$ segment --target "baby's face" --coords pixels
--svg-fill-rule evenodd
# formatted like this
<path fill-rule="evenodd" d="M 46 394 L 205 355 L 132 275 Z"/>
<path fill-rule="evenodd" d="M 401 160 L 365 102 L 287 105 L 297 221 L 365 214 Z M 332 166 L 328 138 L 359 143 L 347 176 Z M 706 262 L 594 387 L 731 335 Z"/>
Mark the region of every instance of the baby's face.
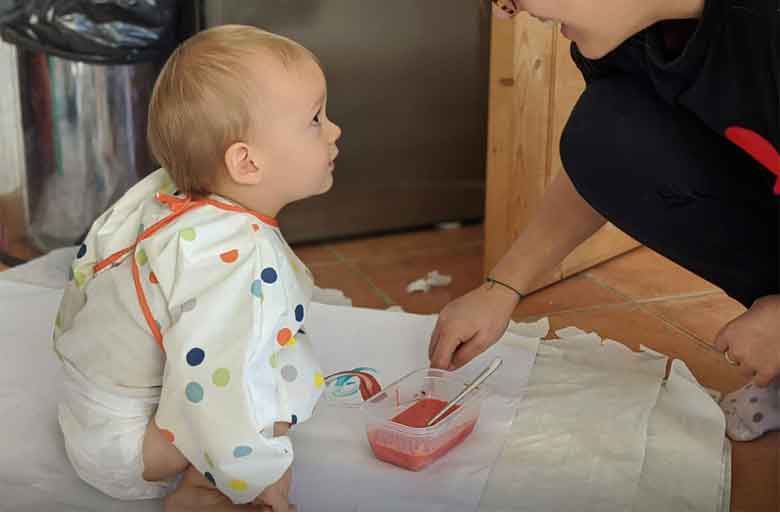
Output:
<path fill-rule="evenodd" d="M 263 188 L 273 188 L 285 204 L 326 192 L 331 188 L 333 181 L 334 162 L 338 154 L 336 143 L 341 134 L 341 129 L 328 119 L 326 111 L 327 99 L 326 81 L 319 65 L 309 58 L 302 58 L 285 68 L 279 63 L 269 66 L 268 59 L 261 59 L 262 87 L 265 99 L 259 108 L 258 133 L 258 146 L 263 159 Z"/>

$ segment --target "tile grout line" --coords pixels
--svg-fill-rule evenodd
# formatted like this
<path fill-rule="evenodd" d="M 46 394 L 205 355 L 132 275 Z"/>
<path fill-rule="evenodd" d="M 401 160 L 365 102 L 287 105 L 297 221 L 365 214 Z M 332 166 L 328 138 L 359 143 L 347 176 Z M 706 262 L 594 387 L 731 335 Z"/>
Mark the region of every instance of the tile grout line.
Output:
<path fill-rule="evenodd" d="M 654 298 L 649 298 L 638 300 L 636 300 L 637 304 L 646 305 L 670 301 L 696 299 L 721 294 L 722 290 L 708 290 L 706 291 L 699 291 L 683 294 L 678 294 L 667 296 L 662 296 Z"/>
<path fill-rule="evenodd" d="M 637 307 L 637 308 L 665 301 L 673 300 L 692 299 L 709 296 L 720 292 L 721 291 L 703 292 L 667 297 L 652 298 L 644 300 L 637 300 L 627 299 L 623 302 L 611 303 L 594 305 L 551 312 L 545 312 L 528 316 L 523 318 L 524 319 L 535 317 L 549 317 L 577 313 L 584 313 L 603 309 L 620 308 Z"/>
<path fill-rule="evenodd" d="M 574 309 L 533 315 L 520 318 L 520 322 L 526 322 L 532 319 L 538 320 L 545 317 L 549 318 L 557 316 L 584 313 L 607 309 L 634 308 L 641 310 L 643 314 L 659 320 L 665 325 L 686 336 L 697 342 L 697 346 L 711 352 L 713 349 L 711 345 L 702 338 L 669 320 L 659 315 L 645 309 L 646 305 L 651 304 L 632 301 L 612 304 L 596 305 Z"/>
<path fill-rule="evenodd" d="M 357 266 L 357 261 L 353 262 L 347 261 L 345 257 L 336 250 L 328 246 L 327 247 L 328 251 L 336 257 L 340 263 L 347 267 L 353 274 L 363 281 L 368 284 L 374 294 L 386 303 L 387 307 L 393 306 L 397 304 L 390 296 L 381 289 L 362 271 Z"/>
<path fill-rule="evenodd" d="M 681 300 L 707 296 L 722 293 L 723 291 L 719 289 L 711 289 L 671 295 L 648 298 L 641 298 L 637 299 L 623 292 L 616 289 L 597 277 L 588 272 L 584 272 L 583 276 L 600 286 L 623 298 L 639 304 L 647 304 L 675 300 Z"/>
<path fill-rule="evenodd" d="M 656 314 L 647 310 L 640 306 L 640 310 L 644 313 L 658 319 L 667 326 L 684 335 L 689 337 L 697 343 L 697 346 L 708 352 L 712 352 L 718 354 L 714 349 L 712 345 L 699 336 L 680 325 L 668 319 L 662 315 Z"/>
<path fill-rule="evenodd" d="M 591 281 L 602 288 L 628 301 L 635 301 L 632 297 L 616 289 L 609 285 L 605 282 L 598 278 L 592 275 L 591 272 L 588 271 L 581 273 L 583 277 Z"/>
<path fill-rule="evenodd" d="M 635 306 L 638 304 L 632 301 L 618 303 L 610 304 L 593 305 L 585 307 L 574 308 L 570 309 L 525 316 L 522 317 L 521 321 L 525 321 L 532 318 L 540 319 L 546 317 L 553 317 L 555 316 L 590 312 L 603 309 L 618 308 L 625 308 Z"/>

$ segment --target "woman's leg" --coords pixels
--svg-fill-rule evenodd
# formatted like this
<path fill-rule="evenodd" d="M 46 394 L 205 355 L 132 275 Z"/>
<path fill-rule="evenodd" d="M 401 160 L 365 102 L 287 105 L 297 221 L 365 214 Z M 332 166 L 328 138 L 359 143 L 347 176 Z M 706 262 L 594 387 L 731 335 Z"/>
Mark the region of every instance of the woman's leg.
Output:
<path fill-rule="evenodd" d="M 760 297 L 778 292 L 778 229 L 777 206 L 771 190 L 773 177 L 738 148 L 708 129 L 692 114 L 664 103 L 649 89 L 627 75 L 613 75 L 590 83 L 574 110 L 563 134 L 561 152 L 564 166 L 580 194 L 606 218 L 635 239 L 718 286 L 747 307 Z"/>

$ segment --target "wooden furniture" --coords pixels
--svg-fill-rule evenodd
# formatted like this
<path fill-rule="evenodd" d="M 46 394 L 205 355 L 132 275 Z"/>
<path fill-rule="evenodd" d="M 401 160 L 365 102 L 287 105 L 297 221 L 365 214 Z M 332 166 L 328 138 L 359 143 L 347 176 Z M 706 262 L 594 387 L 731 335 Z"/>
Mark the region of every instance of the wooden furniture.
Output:
<path fill-rule="evenodd" d="M 559 151 L 560 136 L 570 113 L 585 85 L 569 54 L 569 41 L 561 35 L 557 27 L 545 25 L 522 13 L 512 20 L 494 20 L 492 31 L 485 232 L 485 270 L 489 271 L 505 253 L 539 207 L 548 184 L 562 169 Z M 580 246 L 553 271 L 535 286 L 534 291 L 637 247 L 639 244 L 611 225 L 607 226 Z"/>

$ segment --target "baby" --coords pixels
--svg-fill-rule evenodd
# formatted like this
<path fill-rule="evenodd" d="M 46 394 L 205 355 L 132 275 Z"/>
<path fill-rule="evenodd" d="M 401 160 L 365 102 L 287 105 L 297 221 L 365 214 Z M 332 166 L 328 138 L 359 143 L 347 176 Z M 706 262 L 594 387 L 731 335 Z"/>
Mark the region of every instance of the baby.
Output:
<path fill-rule="evenodd" d="M 153 154 L 164 167 L 138 183 L 95 222 L 77 256 L 55 325 L 55 348 L 66 370 L 65 399 L 58 412 L 68 456 L 80 478 L 112 497 L 127 500 L 163 498 L 166 510 L 235 509 L 251 502 L 257 510 L 287 510 L 293 451 L 287 430 L 310 417 L 324 385 L 303 327 L 313 287 L 310 273 L 285 242 L 274 218 L 285 205 L 330 190 L 340 130 L 326 115 L 326 83 L 316 57 L 292 40 L 247 26 L 216 27 L 193 36 L 172 54 L 158 78 L 150 105 L 148 137 Z"/>

